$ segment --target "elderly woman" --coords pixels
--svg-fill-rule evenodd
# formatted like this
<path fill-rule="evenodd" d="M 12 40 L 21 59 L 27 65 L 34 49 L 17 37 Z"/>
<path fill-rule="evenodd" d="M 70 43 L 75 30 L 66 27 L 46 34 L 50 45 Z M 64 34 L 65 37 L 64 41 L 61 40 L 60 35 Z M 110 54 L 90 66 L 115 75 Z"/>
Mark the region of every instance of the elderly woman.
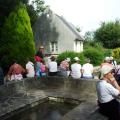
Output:
<path fill-rule="evenodd" d="M 110 119 L 108 120 L 120 120 L 120 115 L 119 111 L 120 113 L 119 103 L 116 99 L 120 94 L 120 88 L 113 76 L 112 72 L 112 68 L 109 66 L 104 66 L 106 67 L 102 67 L 101 70 L 101 78 L 100 78 L 101 80 L 97 82 L 96 89 L 97 89 L 98 101 L 100 109 L 100 112 L 105 115 Z"/>

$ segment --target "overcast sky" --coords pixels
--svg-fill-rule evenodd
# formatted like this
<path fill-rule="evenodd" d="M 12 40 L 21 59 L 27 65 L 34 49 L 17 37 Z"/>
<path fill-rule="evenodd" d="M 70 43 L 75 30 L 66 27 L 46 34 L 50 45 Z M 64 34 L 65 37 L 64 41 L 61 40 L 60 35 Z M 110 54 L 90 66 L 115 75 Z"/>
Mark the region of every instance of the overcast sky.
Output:
<path fill-rule="evenodd" d="M 67 21 L 72 23 L 73 25 L 78 26 L 81 28 L 83 36 L 86 31 L 91 31 L 96 30 L 99 26 L 100 28 L 100 23 L 104 21 L 114 21 L 116 19 L 120 19 L 120 0 L 44 0 L 46 5 L 49 5 L 51 9 L 55 13 L 59 15 L 64 17 Z"/>

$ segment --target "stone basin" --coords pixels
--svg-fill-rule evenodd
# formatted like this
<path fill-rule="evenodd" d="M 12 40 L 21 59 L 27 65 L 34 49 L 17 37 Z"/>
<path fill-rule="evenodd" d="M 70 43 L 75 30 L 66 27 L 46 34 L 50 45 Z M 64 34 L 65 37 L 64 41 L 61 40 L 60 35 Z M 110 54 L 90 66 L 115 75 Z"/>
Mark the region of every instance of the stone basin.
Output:
<path fill-rule="evenodd" d="M 24 112 L 24 111 L 39 105 L 46 101 L 47 101 L 53 98 L 59 98 L 66 99 L 72 101 L 81 101 L 81 104 L 80 104 L 76 107 L 64 115 L 61 119 L 62 120 L 106 120 L 108 119 L 100 114 L 99 114 L 97 105 L 96 86 L 97 79 L 88 79 L 90 80 L 83 79 L 79 79 L 75 80 L 71 78 L 57 77 L 45 77 L 47 78 L 38 79 L 30 78 L 24 79 L 21 81 L 17 81 L 8 82 L 4 85 L 0 86 L 0 109 L 1 107 L 0 114 L 0 120 L 6 120 L 14 115 L 19 113 Z"/>

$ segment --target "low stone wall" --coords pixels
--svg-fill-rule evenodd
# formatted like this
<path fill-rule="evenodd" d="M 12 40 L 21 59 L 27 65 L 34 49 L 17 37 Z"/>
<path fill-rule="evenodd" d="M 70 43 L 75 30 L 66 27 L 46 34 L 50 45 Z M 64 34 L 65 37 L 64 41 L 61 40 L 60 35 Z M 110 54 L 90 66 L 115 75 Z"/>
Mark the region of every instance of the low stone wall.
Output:
<path fill-rule="evenodd" d="M 76 92 L 76 94 L 83 94 L 88 97 L 89 95 L 93 95 L 96 96 L 96 81 L 98 80 L 91 80 L 79 79 L 75 80 L 71 78 L 55 77 L 48 77 L 46 78 L 38 79 L 30 78 L 24 79 L 21 81 L 17 81 L 17 82 L 15 81 L 9 82 L 4 85 L 0 86 L 0 96 L 2 97 L 6 97 L 14 95 L 18 93 L 23 93 L 28 92 L 32 90 L 41 90 L 54 89 L 63 90 L 64 92 L 68 91 L 66 92 Z"/>

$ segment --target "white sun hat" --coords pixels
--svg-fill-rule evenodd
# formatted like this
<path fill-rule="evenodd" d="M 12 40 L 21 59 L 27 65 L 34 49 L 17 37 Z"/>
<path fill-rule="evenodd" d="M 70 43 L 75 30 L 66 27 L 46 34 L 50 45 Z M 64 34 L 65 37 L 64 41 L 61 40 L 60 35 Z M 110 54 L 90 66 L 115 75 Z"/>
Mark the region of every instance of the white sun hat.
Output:
<path fill-rule="evenodd" d="M 105 57 L 105 61 L 108 62 L 110 61 L 110 57 Z"/>
<path fill-rule="evenodd" d="M 113 68 L 109 66 L 103 66 L 100 71 L 101 75 L 100 74 L 100 79 L 102 79 L 103 78 L 105 74 L 107 74 L 113 70 Z"/>
<path fill-rule="evenodd" d="M 72 60 L 70 58 L 66 58 L 65 61 L 70 62 Z"/>
<path fill-rule="evenodd" d="M 79 61 L 81 60 L 77 57 L 75 57 L 74 59 L 75 61 Z"/>

